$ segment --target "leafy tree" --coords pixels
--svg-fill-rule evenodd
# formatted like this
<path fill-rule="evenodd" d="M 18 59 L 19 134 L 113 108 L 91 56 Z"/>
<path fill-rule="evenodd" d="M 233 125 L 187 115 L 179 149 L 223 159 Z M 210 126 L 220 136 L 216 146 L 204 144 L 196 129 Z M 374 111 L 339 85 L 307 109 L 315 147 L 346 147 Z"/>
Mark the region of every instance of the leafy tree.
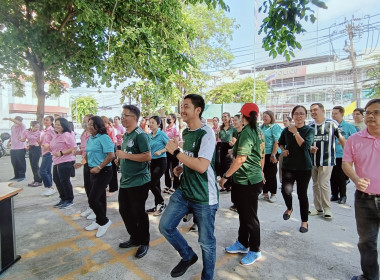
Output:
<path fill-rule="evenodd" d="M 233 29 L 237 27 L 234 20 L 226 16 L 224 10 L 220 9 L 210 9 L 206 4 L 199 4 L 197 5 L 183 5 L 182 11 L 185 25 L 187 26 L 186 32 L 182 33 L 182 52 L 193 62 L 187 69 L 178 71 L 170 75 L 167 80 L 158 83 L 151 80 L 146 80 L 132 83 L 123 90 L 123 95 L 122 102 L 126 97 L 130 97 L 143 105 L 142 109 L 145 114 L 151 114 L 162 108 L 168 113 L 171 106 L 177 104 L 186 93 L 200 93 L 205 86 L 209 76 L 203 73 L 201 69 L 212 68 L 216 65 L 227 65 L 232 61 L 233 56 L 229 49 L 228 40 L 232 38 Z"/>
<path fill-rule="evenodd" d="M 191 60 L 181 51 L 183 47 L 183 34 L 188 30 L 183 18 L 181 0 L 137 0 L 133 1 L 85 0 L 54 0 L 44 1 L 22 0 L 4 0 L 0 12 L 0 73 L 5 81 L 11 82 L 18 87 L 17 95 L 23 96 L 23 86 L 21 80 L 27 79 L 27 75 L 32 71 L 38 100 L 37 111 L 37 120 L 41 121 L 44 114 L 45 98 L 52 94 L 57 95 L 65 91 L 59 75 L 63 75 L 71 79 L 74 88 L 85 82 L 89 87 L 104 84 L 111 87 L 111 81 L 121 82 L 132 76 L 163 83 L 172 74 L 189 67 Z M 220 7 L 228 9 L 223 0 L 185 0 L 185 4 L 205 3 L 210 7 Z M 48 81 L 50 89 L 46 92 L 44 86 Z"/>
<path fill-rule="evenodd" d="M 373 57 L 373 59 L 377 59 L 378 62 L 376 67 L 373 68 L 369 73 L 369 77 L 377 82 L 370 86 L 370 90 L 371 89 L 368 95 L 368 97 L 373 98 L 380 98 L 380 55 L 377 55 Z"/>
<path fill-rule="evenodd" d="M 313 24 L 316 19 L 314 12 L 311 8 L 312 5 L 325 9 L 327 9 L 326 5 L 323 1 L 317 0 L 265 0 L 259 10 L 268 13 L 267 17 L 264 19 L 259 31 L 260 35 L 263 31 L 266 35 L 263 39 L 263 47 L 274 59 L 279 54 L 283 55 L 287 61 L 290 61 L 290 56 L 294 57 L 294 50 L 303 48 L 296 38 L 295 35 L 304 33 L 306 31 L 301 24 L 310 20 Z"/>
<path fill-rule="evenodd" d="M 226 103 L 252 102 L 253 98 L 254 78 L 249 77 L 242 80 L 231 83 L 227 83 L 217 87 L 213 89 L 206 93 L 206 102 L 210 101 L 217 104 Z M 264 103 L 268 87 L 267 83 L 261 80 L 256 80 L 256 99 L 254 102 L 260 101 Z"/>
<path fill-rule="evenodd" d="M 96 115 L 98 110 L 98 103 L 93 97 L 89 96 L 85 97 L 78 97 L 74 99 L 71 105 L 71 110 L 73 118 L 74 119 L 75 119 L 77 123 L 80 123 L 82 119 L 85 115 L 90 114 Z"/>

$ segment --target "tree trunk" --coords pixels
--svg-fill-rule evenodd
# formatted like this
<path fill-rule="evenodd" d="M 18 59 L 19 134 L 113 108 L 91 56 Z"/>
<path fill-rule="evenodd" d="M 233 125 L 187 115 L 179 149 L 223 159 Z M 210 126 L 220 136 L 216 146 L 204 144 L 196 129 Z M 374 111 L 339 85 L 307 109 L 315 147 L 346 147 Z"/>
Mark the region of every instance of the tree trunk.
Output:
<path fill-rule="evenodd" d="M 44 86 L 45 82 L 44 77 L 44 71 L 42 70 L 38 70 L 34 69 L 34 73 L 36 86 L 36 93 L 38 101 L 37 106 L 37 113 L 36 111 L 37 120 L 41 125 L 44 117 L 45 111 L 45 105 L 46 93 L 44 90 Z"/>

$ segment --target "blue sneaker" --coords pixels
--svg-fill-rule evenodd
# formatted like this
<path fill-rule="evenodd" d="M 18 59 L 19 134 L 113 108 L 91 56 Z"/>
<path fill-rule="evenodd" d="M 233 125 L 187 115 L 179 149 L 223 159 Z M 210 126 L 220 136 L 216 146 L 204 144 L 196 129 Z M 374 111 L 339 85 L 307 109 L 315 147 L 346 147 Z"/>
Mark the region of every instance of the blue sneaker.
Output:
<path fill-rule="evenodd" d="M 17 182 L 21 182 L 25 180 L 27 178 L 23 177 L 25 178 L 19 178 L 18 177 Z"/>
<path fill-rule="evenodd" d="M 11 181 L 17 181 L 19 179 L 15 177 L 12 178 L 8 180 Z"/>
<path fill-rule="evenodd" d="M 237 239 L 236 242 L 231 246 L 225 248 L 225 250 L 226 252 L 234 254 L 239 253 L 247 253 L 249 252 L 248 248 L 244 247 Z"/>
<path fill-rule="evenodd" d="M 250 265 L 254 263 L 258 260 L 261 259 L 262 255 L 261 252 L 259 252 L 249 251 L 245 257 L 241 259 L 240 264 L 243 265 Z"/>
<path fill-rule="evenodd" d="M 66 209 L 70 208 L 75 204 L 71 201 L 66 201 L 58 208 L 62 209 Z"/>
<path fill-rule="evenodd" d="M 60 200 L 60 201 L 52 207 L 56 208 L 60 208 L 65 202 L 66 201 Z"/>

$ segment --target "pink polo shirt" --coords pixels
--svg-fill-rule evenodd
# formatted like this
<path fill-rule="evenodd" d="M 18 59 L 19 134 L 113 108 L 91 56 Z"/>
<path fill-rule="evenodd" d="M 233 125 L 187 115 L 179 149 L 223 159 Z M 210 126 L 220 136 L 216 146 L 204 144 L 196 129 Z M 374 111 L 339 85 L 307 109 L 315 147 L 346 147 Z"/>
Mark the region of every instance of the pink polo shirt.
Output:
<path fill-rule="evenodd" d="M 116 137 L 117 139 L 117 145 L 120 146 L 122 145 L 123 137 L 123 136 L 125 132 L 125 128 L 120 124 L 119 126 L 115 127 L 117 131 Z"/>
<path fill-rule="evenodd" d="M 11 149 L 13 150 L 17 150 L 26 149 L 26 143 L 19 140 L 19 138 L 23 138 L 25 133 L 26 129 L 25 125 L 22 123 L 20 125 L 14 124 L 11 128 Z"/>
<path fill-rule="evenodd" d="M 50 143 L 52 140 L 56 135 L 56 134 L 53 127 L 51 126 L 47 127 L 49 128 L 43 130 L 41 133 L 41 139 L 40 143 L 42 147 L 42 155 L 46 155 L 44 154 L 50 153 L 50 148 L 45 149 L 43 146 L 45 144 L 49 144 L 50 146 Z"/>
<path fill-rule="evenodd" d="M 355 170 L 358 176 L 362 178 L 370 178 L 370 183 L 368 187 L 365 192 L 373 194 L 380 194 L 380 178 L 379 174 L 380 166 L 379 162 L 380 156 L 380 137 L 376 138 L 369 134 L 366 127 L 365 129 L 361 131 L 354 134 L 348 138 L 345 145 L 343 157 L 343 161 L 350 162 L 354 162 Z"/>
<path fill-rule="evenodd" d="M 23 139 L 24 138 L 26 138 L 27 139 L 30 146 L 39 146 L 38 142 L 40 139 L 41 132 L 42 131 L 38 130 L 34 132 L 30 130 L 26 130 L 24 133 Z"/>
<path fill-rule="evenodd" d="M 174 124 L 172 127 L 167 126 L 165 129 L 165 132 L 169 138 L 170 139 L 175 139 L 173 138 L 178 137 L 180 138 L 179 132 Z"/>
<path fill-rule="evenodd" d="M 60 134 L 56 134 L 55 136 L 50 143 L 50 149 L 53 156 L 53 164 L 55 165 L 66 162 L 75 161 L 75 157 L 72 153 L 57 157 L 58 156 L 54 156 L 54 153 L 67 150 L 71 148 L 75 148 L 76 146 L 76 141 L 75 137 L 72 133 L 68 132 L 67 132 Z"/>
<path fill-rule="evenodd" d="M 81 136 L 80 139 L 81 139 L 80 150 L 82 154 L 82 156 L 83 158 L 86 153 L 85 151 L 87 143 L 88 140 L 91 135 L 91 133 L 87 131 L 84 131 Z"/>

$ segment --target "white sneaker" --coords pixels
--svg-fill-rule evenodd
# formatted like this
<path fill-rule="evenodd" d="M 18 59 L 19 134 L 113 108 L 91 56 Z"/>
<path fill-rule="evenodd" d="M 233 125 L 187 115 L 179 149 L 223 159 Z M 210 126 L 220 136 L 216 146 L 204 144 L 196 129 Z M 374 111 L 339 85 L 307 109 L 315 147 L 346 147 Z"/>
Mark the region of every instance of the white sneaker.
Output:
<path fill-rule="evenodd" d="M 106 233 L 107 229 L 109 228 L 112 223 L 110 219 L 105 225 L 101 226 L 100 225 L 96 234 L 96 238 L 97 236 L 98 238 L 102 236 Z"/>
<path fill-rule="evenodd" d="M 42 196 L 50 196 L 54 194 L 55 192 L 56 194 L 56 189 L 54 188 L 49 188 L 40 195 Z"/>
<path fill-rule="evenodd" d="M 94 222 L 89 225 L 90 226 L 85 227 L 85 230 L 90 231 L 98 229 L 100 227 L 99 224 L 97 224 L 94 220 Z"/>
<path fill-rule="evenodd" d="M 86 217 L 92 213 L 92 209 L 91 208 L 87 208 L 85 211 L 80 214 L 82 218 L 83 217 Z"/>
<path fill-rule="evenodd" d="M 96 216 L 94 212 L 91 213 L 91 214 L 87 216 L 87 219 L 90 220 L 96 219 Z"/>

